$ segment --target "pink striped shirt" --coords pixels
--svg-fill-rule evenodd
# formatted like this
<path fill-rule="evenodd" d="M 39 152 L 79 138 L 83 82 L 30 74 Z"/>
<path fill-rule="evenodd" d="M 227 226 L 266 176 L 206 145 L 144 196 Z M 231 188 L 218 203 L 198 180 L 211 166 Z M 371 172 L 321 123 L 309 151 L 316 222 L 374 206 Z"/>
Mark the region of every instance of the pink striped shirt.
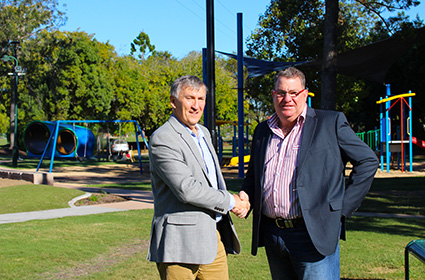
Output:
<path fill-rule="evenodd" d="M 265 163 L 265 171 L 263 191 L 263 214 L 268 217 L 272 218 L 281 217 L 285 219 L 294 219 L 302 216 L 298 196 L 296 189 L 296 169 L 298 153 L 300 148 L 301 136 L 305 120 L 307 105 L 301 114 L 297 119 L 297 122 L 290 132 L 285 137 L 278 125 L 279 120 L 276 113 L 268 120 L 268 124 L 273 134 L 266 152 Z"/>

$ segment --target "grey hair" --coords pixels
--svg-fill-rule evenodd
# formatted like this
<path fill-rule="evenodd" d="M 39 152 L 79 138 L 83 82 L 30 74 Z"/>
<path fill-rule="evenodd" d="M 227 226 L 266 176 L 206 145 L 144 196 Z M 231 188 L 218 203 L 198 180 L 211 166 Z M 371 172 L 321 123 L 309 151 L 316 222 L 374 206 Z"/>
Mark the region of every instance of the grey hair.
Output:
<path fill-rule="evenodd" d="M 278 72 L 275 77 L 275 85 L 279 77 L 290 78 L 300 78 L 302 87 L 305 88 L 306 81 L 304 73 L 300 70 L 294 67 L 289 67 L 285 69 Z"/>
<path fill-rule="evenodd" d="M 205 91 L 206 94 L 208 90 L 206 86 L 202 81 L 201 79 L 195 76 L 188 75 L 180 77 L 174 81 L 171 87 L 170 96 L 175 96 L 177 99 L 181 90 L 188 88 L 191 88 L 196 90 L 200 90 L 202 87 Z"/>

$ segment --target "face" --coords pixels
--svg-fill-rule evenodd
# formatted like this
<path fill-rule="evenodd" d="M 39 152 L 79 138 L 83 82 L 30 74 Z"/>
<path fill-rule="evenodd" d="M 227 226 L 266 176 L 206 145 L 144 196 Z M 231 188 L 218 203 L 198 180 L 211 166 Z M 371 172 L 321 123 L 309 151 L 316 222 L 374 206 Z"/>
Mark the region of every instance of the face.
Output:
<path fill-rule="evenodd" d="M 304 89 L 304 88 L 299 77 L 293 78 L 279 77 L 275 85 L 275 91 L 284 91 L 288 93 L 299 93 L 297 96 L 291 97 L 287 94 L 283 96 L 280 96 L 272 92 L 273 101 L 276 112 L 280 120 L 281 124 L 286 125 L 294 124 L 293 123 L 302 112 L 305 108 L 308 95 L 308 90 Z M 303 91 L 300 93 L 298 92 Z"/>
<path fill-rule="evenodd" d="M 170 97 L 171 104 L 173 109 L 173 113 L 178 120 L 189 127 L 192 131 L 196 131 L 195 125 L 198 123 L 202 116 L 204 110 L 206 99 L 206 93 L 203 88 L 195 89 L 188 87 L 181 90 L 177 98 L 173 96 Z"/>

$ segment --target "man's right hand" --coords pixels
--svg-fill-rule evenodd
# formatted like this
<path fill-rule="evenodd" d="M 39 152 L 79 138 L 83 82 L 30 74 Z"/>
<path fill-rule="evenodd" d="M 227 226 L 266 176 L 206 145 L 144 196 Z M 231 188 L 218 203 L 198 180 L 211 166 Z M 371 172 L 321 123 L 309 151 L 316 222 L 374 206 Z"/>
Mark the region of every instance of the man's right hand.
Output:
<path fill-rule="evenodd" d="M 244 191 L 239 192 L 239 196 L 235 194 L 233 195 L 235 199 L 235 205 L 233 209 L 231 210 L 234 214 L 240 218 L 245 218 L 247 214 L 250 209 L 249 197 L 248 196 Z"/>

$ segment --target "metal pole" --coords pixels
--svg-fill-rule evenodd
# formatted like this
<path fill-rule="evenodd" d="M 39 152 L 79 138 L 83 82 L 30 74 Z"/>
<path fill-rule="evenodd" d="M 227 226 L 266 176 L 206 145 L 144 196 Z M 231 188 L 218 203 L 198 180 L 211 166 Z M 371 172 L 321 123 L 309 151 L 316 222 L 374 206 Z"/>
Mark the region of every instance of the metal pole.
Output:
<path fill-rule="evenodd" d="M 17 55 L 17 46 L 19 43 L 18 41 L 14 41 L 10 43 L 12 43 L 14 47 L 15 66 L 14 69 L 14 93 L 12 101 L 14 104 L 14 136 L 13 138 L 14 140 L 12 152 L 12 165 L 13 167 L 17 167 L 17 163 L 19 154 L 18 141 L 18 129 L 17 131 L 18 123 L 18 90 L 17 92 L 18 86 L 18 77 L 17 68 L 18 64 Z"/>
<path fill-rule="evenodd" d="M 208 117 L 207 115 L 208 128 L 211 134 L 213 146 L 217 151 L 217 145 L 216 120 L 216 110 L 215 87 L 215 58 L 214 53 L 215 49 L 214 42 L 214 0 L 206 0 L 207 36 L 207 85 L 209 92 L 207 96 L 207 109 Z"/>
<path fill-rule="evenodd" d="M 381 167 L 381 171 L 385 170 L 384 169 L 384 145 L 383 147 L 386 138 L 385 137 L 386 132 L 385 120 L 383 114 L 383 106 L 384 106 L 381 102 L 380 107 L 380 151 Z M 380 97 L 380 100 L 382 100 L 382 97 Z"/>
<path fill-rule="evenodd" d="M 385 118 L 386 116 L 385 124 L 386 130 L 385 128 L 386 136 L 386 161 L 387 167 L 386 165 L 387 173 L 391 172 L 390 171 L 390 161 L 391 155 L 389 147 L 390 146 L 391 136 L 391 127 L 389 110 L 391 106 L 391 101 L 388 101 L 384 103 L 386 104 L 385 111 Z M 386 98 L 390 96 L 391 95 L 390 84 L 387 84 L 386 87 L 387 91 Z"/>
<path fill-rule="evenodd" d="M 244 157 L 245 153 L 244 150 L 244 121 L 243 98 L 243 55 L 242 22 L 242 13 L 237 13 L 237 53 L 238 61 L 237 59 L 238 85 L 238 136 L 239 144 L 238 142 L 239 158 L 239 178 L 244 178 Z"/>
<path fill-rule="evenodd" d="M 204 48 L 202 50 L 202 57 L 203 75 L 203 81 L 205 85 L 208 85 L 207 62 L 207 50 L 208 49 Z M 208 108 L 209 107 L 205 106 L 204 113 L 204 127 L 205 125 L 208 129 Z M 208 95 L 207 98 L 208 100 Z"/>
<path fill-rule="evenodd" d="M 404 150 L 404 132 L 405 134 L 404 127 L 404 110 L 403 112 L 404 104 L 404 98 L 400 98 L 401 108 L 400 118 L 401 120 L 401 170 L 402 174 L 404 171 L 404 167 L 405 163 L 404 158 L 405 157 Z"/>
<path fill-rule="evenodd" d="M 408 99 L 409 109 L 408 126 L 409 144 L 409 171 L 412 172 L 413 172 L 413 166 L 412 168 L 413 160 L 413 156 L 412 137 L 412 97 L 409 97 Z M 411 93 L 411 90 L 409 90 L 409 93 Z"/>

